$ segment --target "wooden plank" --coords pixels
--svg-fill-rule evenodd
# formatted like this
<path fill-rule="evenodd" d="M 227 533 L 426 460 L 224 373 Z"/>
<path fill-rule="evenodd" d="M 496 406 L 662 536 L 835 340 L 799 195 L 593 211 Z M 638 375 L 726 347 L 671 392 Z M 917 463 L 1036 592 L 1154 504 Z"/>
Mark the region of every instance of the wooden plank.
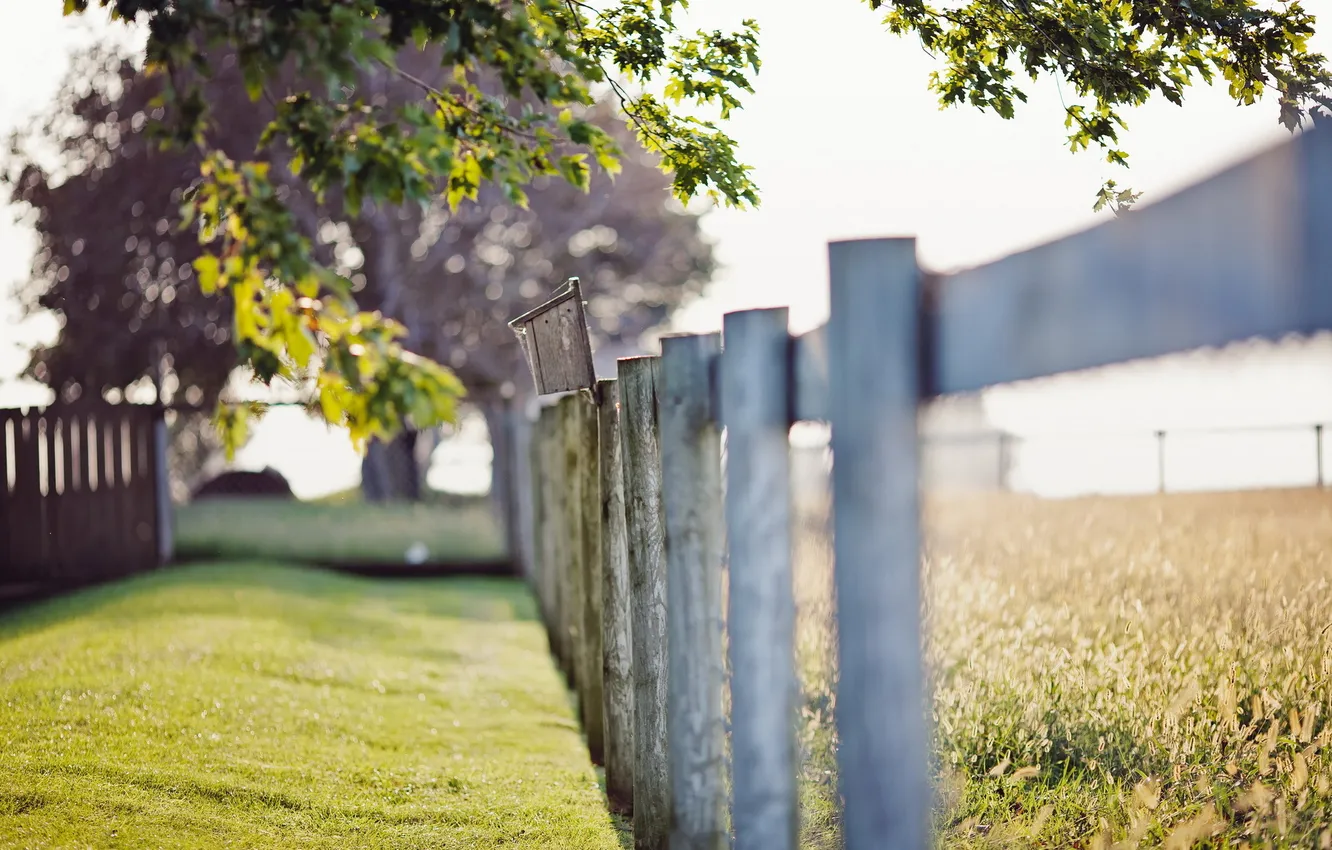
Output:
<path fill-rule="evenodd" d="M 133 493 L 133 513 L 128 529 L 132 542 L 136 572 L 151 569 L 156 565 L 156 542 L 154 534 L 155 502 L 155 483 L 150 474 L 152 470 L 151 458 L 153 445 L 152 424 L 153 412 L 149 409 L 134 407 L 128 417 L 130 426 L 130 483 Z"/>
<path fill-rule="evenodd" d="M 622 814 L 632 813 L 633 787 L 633 699 L 632 648 L 624 491 L 624 472 L 620 442 L 618 386 L 616 380 L 606 379 L 598 382 L 599 410 L 599 440 L 603 677 L 605 733 L 605 773 L 608 801 L 612 811 Z"/>
<path fill-rule="evenodd" d="M 81 442 L 80 477 L 84 484 L 79 515 L 83 530 L 78 548 L 78 576 L 81 581 L 95 580 L 106 575 L 109 568 L 107 555 L 110 547 L 107 536 L 107 529 L 110 518 L 105 496 L 106 489 L 104 467 L 105 442 L 102 438 L 101 418 L 105 415 L 107 405 L 89 403 L 81 406 L 77 425 Z"/>
<path fill-rule="evenodd" d="M 1312 131 L 1158 202 L 1088 230 L 975 268 L 932 277 L 923 300 L 921 398 L 976 391 L 991 386 L 1261 337 L 1271 339 L 1332 329 L 1332 241 L 1323 236 L 1332 225 L 1332 132 Z M 799 338 L 795 346 L 795 420 L 827 419 L 826 325 Z"/>
<path fill-rule="evenodd" d="M 918 341 L 917 311 L 919 283 L 914 239 L 891 239 L 834 243 L 830 246 L 831 310 L 829 341 L 833 469 L 835 588 L 838 610 L 839 677 L 837 704 L 839 782 L 844 798 L 844 835 L 846 850 L 924 850 L 930 842 L 930 800 L 920 628 L 920 567 L 917 453 Z"/>
<path fill-rule="evenodd" d="M 39 496 L 35 518 L 36 523 L 34 544 L 35 568 L 41 581 L 48 582 L 57 580 L 59 576 L 54 537 L 54 519 L 52 515 L 51 484 L 49 422 L 46 409 L 37 409 L 30 413 L 35 434 L 35 469 L 38 480 Z"/>
<path fill-rule="evenodd" d="M 729 313 L 724 320 L 725 349 L 720 362 L 720 409 L 727 436 L 725 511 L 729 557 L 728 632 L 731 683 L 732 819 L 736 850 L 796 850 L 798 831 L 797 765 L 794 732 L 796 721 L 795 628 L 791 528 L 789 435 L 790 391 L 788 312 L 787 308 Z"/>
<path fill-rule="evenodd" d="M 547 625 L 552 651 L 561 670 L 565 670 L 564 642 L 560 634 L 559 559 L 555 537 L 558 532 L 558 501 L 555 495 L 557 478 L 558 412 L 554 406 L 542 407 L 538 424 L 538 446 L 541 457 L 541 473 L 538 481 L 541 508 L 539 512 L 542 580 L 545 587 L 549 621 Z"/>
<path fill-rule="evenodd" d="M 554 582 L 557 611 L 556 631 L 560 647 L 561 668 L 570 689 L 575 688 L 574 665 L 574 649 L 570 632 L 569 565 L 568 553 L 570 546 L 568 531 L 568 518 L 567 469 L 564 443 L 565 439 L 567 406 L 558 403 L 552 409 L 554 430 L 549 448 L 551 455 L 550 501 L 552 508 L 550 529 L 554 569 Z"/>
<path fill-rule="evenodd" d="M 664 337 L 662 341 L 660 407 L 663 500 L 666 536 L 669 664 L 668 712 L 672 808 L 671 850 L 719 850 L 726 845 L 725 815 L 722 621 L 721 596 L 723 559 L 720 430 L 712 414 L 712 369 L 721 346 L 719 334 Z"/>
<path fill-rule="evenodd" d="M 537 555 L 535 543 L 534 495 L 532 477 L 535 471 L 532 446 L 534 423 L 526 407 L 515 401 L 510 407 L 513 424 L 513 487 L 514 517 L 517 527 L 516 541 L 518 545 L 517 556 L 521 563 L 521 573 L 535 591 L 535 576 Z"/>
<path fill-rule="evenodd" d="M 66 575 L 77 576 L 82 568 L 82 531 L 84 527 L 81 506 L 81 494 L 78 488 L 76 439 L 77 417 L 71 409 L 65 407 L 60 418 L 61 456 L 63 487 L 58 514 L 58 525 L 64 531 L 59 538 Z"/>
<path fill-rule="evenodd" d="M 76 526 L 65 527 L 62 523 L 63 497 L 60 491 L 64 485 L 61 479 L 63 459 L 63 424 L 57 410 L 48 406 L 43 415 L 45 434 L 45 464 L 47 492 L 44 501 L 44 517 L 45 551 L 48 577 L 57 580 L 65 580 L 71 572 L 68 555 L 63 544 L 66 536 L 74 536 Z"/>
<path fill-rule="evenodd" d="M 110 475 L 114 485 L 109 504 L 115 505 L 116 523 L 112 529 L 111 541 L 116 555 L 115 571 L 118 576 L 127 575 L 135 571 L 136 554 L 130 531 L 133 514 L 133 496 L 125 474 L 125 445 L 124 410 L 118 406 L 107 418 L 107 433 L 111 448 L 110 456 L 111 464 Z"/>
<path fill-rule="evenodd" d="M 544 444 L 547 420 L 544 407 L 537 409 L 537 418 L 532 427 L 532 433 L 529 445 L 531 472 L 529 483 L 532 489 L 532 578 L 533 588 L 538 600 L 539 610 L 551 647 L 551 653 L 555 654 L 554 642 L 551 633 L 551 603 L 547 580 L 549 564 L 544 545 L 545 523 L 545 506 L 543 496 L 543 482 L 547 475 L 544 460 Z"/>
<path fill-rule="evenodd" d="M 973 391 L 988 386 L 1259 337 L 1277 339 L 1284 335 L 1332 329 L 1332 242 L 1325 236 L 1332 227 L 1332 132 L 1316 129 L 1269 150 L 1163 200 L 1086 231 L 940 280 L 929 317 L 935 359 L 927 394 Z"/>
<path fill-rule="evenodd" d="M 98 572 L 101 577 L 118 577 L 121 573 L 118 555 L 119 534 L 122 521 L 117 495 L 116 457 L 112 434 L 113 413 L 108 409 L 98 413 L 93 421 L 96 429 L 98 452 L 98 482 L 97 511 L 101 545 L 100 566 Z"/>
<path fill-rule="evenodd" d="M 175 545 L 174 524 L 174 512 L 170 489 L 168 462 L 168 441 L 167 424 L 163 415 L 160 411 L 154 414 L 152 448 L 153 456 L 152 465 L 153 487 L 155 506 L 155 539 L 157 544 L 156 563 L 161 566 L 170 563 L 174 558 Z"/>
<path fill-rule="evenodd" d="M 634 696 L 634 730 L 633 830 L 635 850 L 669 850 L 671 799 L 667 729 L 668 663 L 666 570 L 657 397 L 658 357 L 621 358 L 617 363 L 621 410 L 620 423 L 624 480 Z"/>
<path fill-rule="evenodd" d="M 570 668 L 572 672 L 573 690 L 577 697 L 579 723 L 586 727 L 586 713 L 587 649 L 584 628 L 583 608 L 585 596 L 584 577 L 581 561 L 583 554 L 583 536 L 580 518 L 582 478 L 579 474 L 581 400 L 571 394 L 560 401 L 563 443 L 562 490 L 563 494 L 562 531 L 561 535 L 564 573 L 565 629 L 570 641 Z"/>
<path fill-rule="evenodd" d="M 592 762 L 601 767 L 605 762 L 605 741 L 602 614 L 601 495 L 599 467 L 599 417 L 597 405 L 581 393 L 577 398 L 578 435 L 579 517 L 582 546 L 579 566 L 581 573 L 585 673 L 584 686 L 584 727 Z"/>
<path fill-rule="evenodd" d="M 77 575 L 80 570 L 83 553 L 83 530 L 85 526 L 81 504 L 82 495 L 79 488 L 77 414 L 68 406 L 63 406 L 61 413 L 61 459 L 63 470 L 63 490 L 58 520 L 61 527 L 72 532 L 62 535 L 61 546 L 68 574 Z"/>
<path fill-rule="evenodd" d="M 42 581 L 42 531 L 39 452 L 37 428 L 38 412 L 30 409 L 16 423 L 16 440 L 14 510 L 16 521 L 12 527 L 17 544 L 15 561 L 18 578 L 33 581 Z"/>
<path fill-rule="evenodd" d="M 0 410 L 0 584 L 8 582 L 17 562 L 11 525 L 15 518 L 15 500 L 10 489 L 11 464 L 10 457 L 14 443 L 11 432 L 17 411 L 7 410 Z"/>

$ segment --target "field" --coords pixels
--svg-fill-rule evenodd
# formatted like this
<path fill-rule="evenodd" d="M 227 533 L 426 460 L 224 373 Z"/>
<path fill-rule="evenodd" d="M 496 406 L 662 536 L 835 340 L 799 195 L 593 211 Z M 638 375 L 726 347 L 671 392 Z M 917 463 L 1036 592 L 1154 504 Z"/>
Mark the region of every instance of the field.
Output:
<path fill-rule="evenodd" d="M 926 602 L 927 658 L 934 699 L 933 722 L 939 844 L 946 848 L 1332 847 L 1332 534 L 1332 494 L 1316 490 L 1046 501 L 1014 496 L 931 501 L 927 506 Z M 821 518 L 808 515 L 799 542 L 800 648 L 807 704 L 802 724 L 805 847 L 836 847 L 831 688 L 833 639 L 829 625 L 827 550 Z"/>
<path fill-rule="evenodd" d="M 514 581 L 475 579 L 373 581 L 272 564 L 214 565 L 170 569 L 0 615 L 0 847 L 497 847 L 604 850 L 622 846 L 612 823 L 526 590 Z"/>
<path fill-rule="evenodd" d="M 514 581 L 368 581 L 268 562 L 179 567 L 0 616 L 0 846 L 381 846 L 615 848 L 626 840 L 612 823 L 526 591 Z M 927 504 L 924 620 L 931 691 L 937 835 L 942 848 L 1332 848 L 1332 492 L 1286 491 L 1045 501 L 1017 496 L 934 499 Z M 826 510 L 805 508 L 797 538 L 798 645 L 805 699 L 801 720 L 803 847 L 838 847 L 833 633 Z M 319 558 L 351 557 L 351 516 L 317 504 L 266 510 L 234 503 L 214 527 L 181 516 L 182 538 L 203 528 L 247 530 L 246 546 L 327 546 Z M 379 547 L 434 528 L 440 550 L 466 543 L 469 520 L 443 512 L 377 517 L 386 527 Z"/>
<path fill-rule="evenodd" d="M 506 559 L 503 536 L 485 500 L 445 505 L 431 502 L 378 505 L 332 500 L 313 502 L 258 498 L 222 498 L 181 505 L 176 508 L 176 555 L 183 560 L 256 558 L 336 565 L 378 566 L 408 563 L 408 551 L 415 543 L 426 564 L 472 567 L 502 562 Z"/>

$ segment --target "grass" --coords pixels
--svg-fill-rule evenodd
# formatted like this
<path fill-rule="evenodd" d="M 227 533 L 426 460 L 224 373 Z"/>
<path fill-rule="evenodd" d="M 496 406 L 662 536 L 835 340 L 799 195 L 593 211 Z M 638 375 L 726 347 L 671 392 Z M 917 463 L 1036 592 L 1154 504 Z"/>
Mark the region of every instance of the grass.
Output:
<path fill-rule="evenodd" d="M 483 499 L 448 505 L 433 503 L 372 505 L 342 500 L 315 502 L 258 498 L 220 498 L 176 506 L 176 552 L 181 559 L 253 558 L 328 564 L 404 564 L 408 548 L 418 541 L 424 545 L 427 563 L 475 564 L 502 561 L 506 556 L 502 533 Z"/>
<path fill-rule="evenodd" d="M 623 842 L 614 828 L 526 591 L 516 582 L 486 579 L 374 581 L 270 564 L 220 564 L 173 569 L 79 593 L 0 617 L 0 847 L 246 847 L 619 848 Z"/>
<path fill-rule="evenodd" d="M 924 621 L 933 710 L 937 837 L 945 848 L 1332 848 L 1332 494 L 1316 490 L 1046 501 L 1014 496 L 932 502 L 927 508 Z M 837 847 L 832 684 L 835 678 L 826 544 L 818 517 L 808 518 L 798 557 L 801 661 L 807 703 L 802 725 L 804 846 Z"/>

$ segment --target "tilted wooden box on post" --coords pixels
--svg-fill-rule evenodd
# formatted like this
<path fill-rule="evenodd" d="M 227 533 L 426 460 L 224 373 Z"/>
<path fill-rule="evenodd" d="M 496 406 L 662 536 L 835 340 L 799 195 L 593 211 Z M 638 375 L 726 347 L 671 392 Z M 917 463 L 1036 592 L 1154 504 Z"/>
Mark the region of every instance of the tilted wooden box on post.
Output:
<path fill-rule="evenodd" d="M 542 395 L 594 388 L 596 382 L 589 337 L 578 278 L 571 278 L 552 299 L 509 322 L 509 326 L 516 332 L 526 355 L 538 394 Z"/>

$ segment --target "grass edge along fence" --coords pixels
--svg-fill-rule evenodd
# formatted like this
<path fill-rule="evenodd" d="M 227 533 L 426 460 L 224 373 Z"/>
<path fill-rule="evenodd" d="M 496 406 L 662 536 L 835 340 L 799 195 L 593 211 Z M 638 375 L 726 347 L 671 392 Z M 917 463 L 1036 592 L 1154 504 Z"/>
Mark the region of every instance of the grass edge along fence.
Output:
<path fill-rule="evenodd" d="M 577 694 L 593 757 L 605 765 L 612 806 L 633 813 L 635 847 L 645 850 L 715 850 L 728 844 L 728 823 L 736 848 L 794 849 L 797 837 L 794 640 L 787 433 L 793 421 L 822 420 L 832 425 L 834 566 L 839 663 L 837 716 L 843 836 L 848 850 L 923 850 L 929 845 L 930 791 L 921 646 L 917 407 L 935 396 L 1247 339 L 1332 330 L 1332 141 L 1328 131 L 1311 131 L 1146 208 L 1079 234 L 947 277 L 921 272 L 912 238 L 835 242 L 829 248 L 831 311 L 827 326 L 793 339 L 782 308 L 726 315 L 723 335 L 666 337 L 661 356 L 620 360 L 617 392 L 605 383 L 542 410 L 533 435 L 535 525 L 524 530 L 536 559 L 531 574 L 554 651 Z M 733 804 L 728 812 L 724 749 L 721 571 L 728 569 Z M 624 546 L 606 512 L 624 504 Z M 727 428 L 727 469 L 723 507 L 720 432 Z M 620 462 L 601 454 L 601 442 L 619 438 Z M 627 684 L 623 641 L 630 643 Z"/>

